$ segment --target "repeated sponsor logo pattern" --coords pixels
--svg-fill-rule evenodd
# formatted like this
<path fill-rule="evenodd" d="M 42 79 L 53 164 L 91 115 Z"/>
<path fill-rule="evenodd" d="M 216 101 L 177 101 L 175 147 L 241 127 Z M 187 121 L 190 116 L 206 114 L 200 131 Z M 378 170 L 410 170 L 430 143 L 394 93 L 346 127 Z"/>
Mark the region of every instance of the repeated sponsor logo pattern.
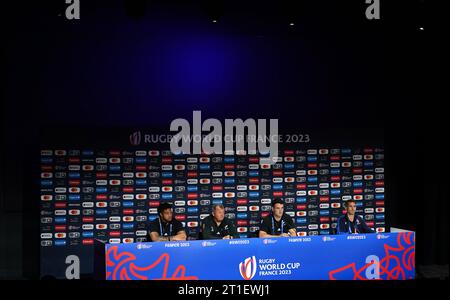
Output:
<path fill-rule="evenodd" d="M 224 204 L 227 217 L 234 221 L 238 232 L 242 237 L 253 237 L 259 229 L 261 218 L 269 214 L 271 209 L 270 203 L 273 198 L 282 198 L 285 202 L 285 212 L 293 218 L 300 236 L 333 234 L 338 217 L 344 213 L 344 202 L 350 199 L 356 200 L 358 214 L 378 232 L 385 232 L 384 150 L 379 148 L 347 149 L 328 149 L 282 150 L 275 165 L 260 165 L 260 156 L 241 153 L 234 155 L 173 155 L 170 151 L 152 150 L 41 150 L 40 196 L 41 218 L 41 246 L 92 245 L 95 238 L 111 243 L 144 242 L 148 240 L 147 223 L 157 217 L 156 209 L 160 202 L 171 202 L 174 206 L 174 217 L 183 223 L 191 240 L 197 237 L 201 220 L 210 213 L 212 204 Z"/>

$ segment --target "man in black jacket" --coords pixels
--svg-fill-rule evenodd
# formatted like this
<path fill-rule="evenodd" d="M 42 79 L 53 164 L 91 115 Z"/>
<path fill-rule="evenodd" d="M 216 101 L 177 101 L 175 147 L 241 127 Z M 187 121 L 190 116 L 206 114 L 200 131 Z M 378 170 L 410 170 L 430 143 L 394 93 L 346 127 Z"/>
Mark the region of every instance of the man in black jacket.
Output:
<path fill-rule="evenodd" d="M 203 236 L 203 239 L 207 240 L 210 239 L 226 239 L 239 238 L 234 225 L 229 219 L 225 217 L 225 210 L 223 205 L 218 204 L 213 206 L 212 210 L 212 214 L 205 218 L 203 220 L 201 228 Z"/>

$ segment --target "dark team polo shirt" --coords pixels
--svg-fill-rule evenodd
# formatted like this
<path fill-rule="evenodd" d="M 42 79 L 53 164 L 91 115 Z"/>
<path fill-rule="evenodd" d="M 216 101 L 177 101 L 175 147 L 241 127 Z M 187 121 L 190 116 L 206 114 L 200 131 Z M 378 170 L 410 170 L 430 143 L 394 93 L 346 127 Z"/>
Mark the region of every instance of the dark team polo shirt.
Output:
<path fill-rule="evenodd" d="M 231 220 L 225 217 L 219 225 L 215 222 L 212 215 L 210 215 L 203 219 L 202 226 L 203 239 L 207 240 L 208 239 L 221 239 L 225 236 L 229 235 L 235 238 L 239 238 L 235 227 Z"/>
<path fill-rule="evenodd" d="M 270 214 L 270 215 L 262 219 L 262 222 L 260 227 L 260 231 L 263 231 L 271 235 L 280 235 L 283 233 L 288 233 L 290 229 L 295 229 L 295 227 L 292 218 L 286 214 L 283 214 L 282 219 L 281 217 L 280 221 L 276 221 L 272 214 Z"/>
<path fill-rule="evenodd" d="M 164 222 L 160 218 L 156 218 L 156 219 L 150 222 L 149 225 L 149 233 L 153 232 L 157 232 L 160 236 L 172 236 L 176 235 L 179 231 L 185 231 L 185 230 L 181 222 L 177 221 L 176 219 L 172 219 L 172 221 L 168 223 Z"/>

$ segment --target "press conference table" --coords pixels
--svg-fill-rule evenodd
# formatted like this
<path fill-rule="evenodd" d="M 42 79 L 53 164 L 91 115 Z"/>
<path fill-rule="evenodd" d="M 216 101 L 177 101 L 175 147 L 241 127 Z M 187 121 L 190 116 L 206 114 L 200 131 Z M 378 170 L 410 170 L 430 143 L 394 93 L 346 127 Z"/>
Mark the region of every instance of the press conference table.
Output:
<path fill-rule="evenodd" d="M 106 275 L 107 280 L 226 280 L 364 280 L 372 279 L 393 280 L 406 280 L 415 278 L 415 232 L 401 232 L 396 233 L 343 235 L 323 235 L 303 237 L 263 238 L 220 240 L 147 243 L 113 244 L 104 244 Z"/>

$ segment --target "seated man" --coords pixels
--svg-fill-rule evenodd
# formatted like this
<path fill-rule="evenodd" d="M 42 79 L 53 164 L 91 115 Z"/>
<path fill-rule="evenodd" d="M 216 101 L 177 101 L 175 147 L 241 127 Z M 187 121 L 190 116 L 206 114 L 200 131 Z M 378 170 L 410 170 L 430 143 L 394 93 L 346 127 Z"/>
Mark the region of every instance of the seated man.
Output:
<path fill-rule="evenodd" d="M 181 241 L 186 240 L 187 236 L 184 228 L 183 227 L 182 223 L 174 219 L 173 216 L 172 205 L 169 203 L 160 203 L 158 210 L 158 218 L 149 223 L 149 234 L 152 242 L 161 241 Z"/>
<path fill-rule="evenodd" d="M 347 211 L 346 215 L 339 217 L 338 222 L 337 220 L 336 234 L 347 234 L 368 233 L 373 233 L 374 230 L 367 226 L 363 218 L 355 214 L 356 208 L 356 202 L 353 200 L 347 200 L 345 206 Z"/>
<path fill-rule="evenodd" d="M 215 204 L 212 209 L 212 214 L 207 217 L 203 220 L 201 229 L 203 234 L 203 239 L 226 239 L 239 238 L 235 227 L 231 221 L 225 217 L 225 211 L 224 206 L 220 204 Z"/>
<path fill-rule="evenodd" d="M 263 219 L 260 227 L 259 236 L 260 238 L 273 237 L 281 237 L 296 236 L 296 230 L 293 221 L 291 217 L 284 213 L 284 204 L 282 200 L 277 198 L 272 201 L 272 213 L 268 216 Z"/>

